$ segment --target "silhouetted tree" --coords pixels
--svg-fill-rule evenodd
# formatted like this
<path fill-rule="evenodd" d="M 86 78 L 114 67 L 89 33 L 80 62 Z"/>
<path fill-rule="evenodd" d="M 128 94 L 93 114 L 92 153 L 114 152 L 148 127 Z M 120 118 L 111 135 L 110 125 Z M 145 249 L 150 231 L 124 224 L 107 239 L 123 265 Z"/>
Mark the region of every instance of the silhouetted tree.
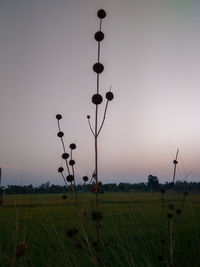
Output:
<path fill-rule="evenodd" d="M 154 176 L 150 174 L 148 177 L 148 185 L 152 192 L 152 190 L 157 190 L 159 185 L 159 178 L 158 180 L 157 176 Z"/>

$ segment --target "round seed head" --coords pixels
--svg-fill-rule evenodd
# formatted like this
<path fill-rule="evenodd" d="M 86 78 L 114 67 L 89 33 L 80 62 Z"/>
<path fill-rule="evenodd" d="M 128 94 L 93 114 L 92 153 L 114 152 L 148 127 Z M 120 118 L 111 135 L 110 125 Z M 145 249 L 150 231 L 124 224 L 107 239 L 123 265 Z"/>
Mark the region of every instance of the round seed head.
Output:
<path fill-rule="evenodd" d="M 177 209 L 176 212 L 177 215 L 180 215 L 181 214 L 181 210 L 179 209 Z"/>
<path fill-rule="evenodd" d="M 15 256 L 17 257 L 21 257 L 25 255 L 28 249 L 28 245 L 24 242 L 20 242 L 17 246 L 15 250 Z"/>
<path fill-rule="evenodd" d="M 167 216 L 168 219 L 172 219 L 173 217 L 174 216 L 170 213 L 168 213 Z"/>
<path fill-rule="evenodd" d="M 67 232 L 67 236 L 68 238 L 72 238 L 74 235 L 73 230 L 68 230 Z"/>
<path fill-rule="evenodd" d="M 66 178 L 68 182 L 72 182 L 74 180 L 74 176 L 72 175 L 68 175 Z"/>
<path fill-rule="evenodd" d="M 58 132 L 57 136 L 61 138 L 64 136 L 64 133 L 60 131 L 61 132 Z"/>
<path fill-rule="evenodd" d="M 179 163 L 177 162 L 179 161 L 175 160 L 173 162 L 175 165 Z"/>
<path fill-rule="evenodd" d="M 98 246 L 98 244 L 95 240 L 92 244 L 92 247 L 96 249 Z"/>
<path fill-rule="evenodd" d="M 93 104 L 98 105 L 102 103 L 103 99 L 101 95 L 99 94 L 95 94 L 92 96 L 92 100 Z"/>
<path fill-rule="evenodd" d="M 74 166 L 75 165 L 75 161 L 74 160 L 70 160 L 69 163 L 70 166 Z"/>
<path fill-rule="evenodd" d="M 106 93 L 106 98 L 108 101 L 112 101 L 114 97 L 113 93 L 109 91 L 109 92 Z"/>
<path fill-rule="evenodd" d="M 90 119 L 90 115 L 87 115 L 87 119 Z"/>
<path fill-rule="evenodd" d="M 165 189 L 161 189 L 160 191 L 162 194 L 166 193 L 166 190 Z"/>
<path fill-rule="evenodd" d="M 97 73 L 98 74 L 102 73 L 104 71 L 104 67 L 103 64 L 99 63 L 95 63 L 93 66 L 93 71 Z"/>
<path fill-rule="evenodd" d="M 62 173 L 64 171 L 63 167 L 59 167 L 58 170 L 59 173 Z"/>
<path fill-rule="evenodd" d="M 103 215 L 101 211 L 97 211 L 93 210 L 92 212 L 91 210 L 91 216 L 93 221 L 100 221 L 103 217 Z"/>
<path fill-rule="evenodd" d="M 95 40 L 99 42 L 103 40 L 104 38 L 104 33 L 101 31 L 97 31 L 99 32 L 96 32 L 94 36 Z"/>
<path fill-rule="evenodd" d="M 161 239 L 160 242 L 163 244 L 165 244 L 165 239 Z"/>
<path fill-rule="evenodd" d="M 69 154 L 67 153 L 63 153 L 62 156 L 63 159 L 65 159 L 69 158 Z"/>
<path fill-rule="evenodd" d="M 87 182 L 88 181 L 88 177 L 87 176 L 83 176 L 83 178 L 82 178 L 84 182 Z"/>
<path fill-rule="evenodd" d="M 102 19 L 106 17 L 106 13 L 105 10 L 101 9 L 99 11 L 98 9 L 97 16 L 101 19 Z"/>
<path fill-rule="evenodd" d="M 68 199 L 67 198 L 67 195 L 63 195 L 62 198 L 64 200 Z"/>
<path fill-rule="evenodd" d="M 76 146 L 73 142 L 71 145 L 70 143 L 70 149 L 74 150 L 75 148 L 76 150 Z"/>
<path fill-rule="evenodd" d="M 57 114 L 56 117 L 57 121 L 58 120 L 62 119 L 62 115 L 61 114 Z"/>

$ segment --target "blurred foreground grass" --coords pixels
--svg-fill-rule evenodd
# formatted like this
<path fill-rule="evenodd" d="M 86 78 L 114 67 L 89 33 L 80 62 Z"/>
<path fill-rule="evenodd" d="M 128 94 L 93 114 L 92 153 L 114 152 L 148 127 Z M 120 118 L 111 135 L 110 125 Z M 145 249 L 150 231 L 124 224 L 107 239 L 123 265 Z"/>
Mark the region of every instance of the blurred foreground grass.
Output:
<path fill-rule="evenodd" d="M 15 266 L 95 266 L 96 262 L 95 254 L 95 250 L 92 245 L 95 240 L 95 226 L 91 219 L 90 213 L 94 205 L 94 196 L 90 193 L 80 193 L 77 206 L 71 197 L 66 200 L 62 200 L 62 194 L 40 195 L 11 195 L 5 196 L 3 205 L 0 208 L 0 266 L 12 266 L 12 261 Z M 168 266 L 169 258 L 168 229 L 167 231 L 168 220 L 166 216 L 169 211 L 168 206 L 172 202 L 176 208 L 180 208 L 182 199 L 182 194 L 165 194 L 165 209 L 162 208 L 161 194 L 157 193 L 108 193 L 100 195 L 100 208 L 103 212 L 104 217 L 101 223 L 101 246 L 99 251 L 101 266 Z M 175 238 L 174 266 L 200 266 L 200 195 L 196 194 L 190 194 L 186 200 L 183 212 L 179 217 L 174 210 L 174 225 L 176 225 Z M 26 242 L 28 245 L 28 252 L 22 257 L 13 259 L 16 246 L 21 242 Z M 78 229 L 78 234 L 72 238 L 68 238 L 66 232 L 74 227 Z M 162 255 L 164 259 L 161 263 L 158 260 L 158 255 Z"/>

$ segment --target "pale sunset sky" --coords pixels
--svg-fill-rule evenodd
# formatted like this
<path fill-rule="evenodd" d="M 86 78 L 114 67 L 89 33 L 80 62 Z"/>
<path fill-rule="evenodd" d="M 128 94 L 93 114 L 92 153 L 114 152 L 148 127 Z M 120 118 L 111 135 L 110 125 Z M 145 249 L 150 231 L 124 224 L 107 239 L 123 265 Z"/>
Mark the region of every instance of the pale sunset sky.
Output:
<path fill-rule="evenodd" d="M 100 26 L 96 13 L 101 7 L 108 13 L 101 26 L 106 38 L 101 42 L 101 61 L 104 65 L 104 71 L 100 76 L 100 92 L 104 97 L 111 85 L 115 98 L 109 105 L 104 127 L 99 138 L 99 179 L 104 182 L 146 182 L 149 174 L 157 175 L 161 182 L 171 181 L 173 170 L 173 161 L 178 147 L 180 151 L 177 176 L 178 180 L 200 181 L 200 34 L 200 1 L 186 0 L 56 0 L 0 0 L 0 130 L 0 167 L 2 167 L 2 185 L 15 184 L 30 184 L 37 185 L 48 181 L 55 184 L 64 184 L 57 170 L 61 163 L 62 146 L 57 134 L 57 123 L 55 117 L 57 113 L 62 113 L 61 127 L 65 134 L 64 138 L 67 148 L 71 142 L 76 142 L 77 148 L 74 153 L 76 175 L 79 183 L 84 175 L 92 176 L 94 168 L 94 139 L 89 129 L 86 116 L 90 113 L 92 125 L 94 121 L 95 106 L 90 100 L 96 89 L 96 75 L 91 68 L 97 59 L 97 44 L 93 36 Z M 100 117 L 102 118 L 106 98 L 100 107 Z"/>

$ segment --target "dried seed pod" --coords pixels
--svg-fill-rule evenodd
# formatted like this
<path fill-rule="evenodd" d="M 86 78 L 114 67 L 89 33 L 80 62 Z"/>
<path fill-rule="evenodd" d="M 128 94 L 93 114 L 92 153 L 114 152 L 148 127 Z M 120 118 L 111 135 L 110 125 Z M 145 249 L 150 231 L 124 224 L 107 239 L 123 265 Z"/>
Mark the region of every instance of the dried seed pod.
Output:
<path fill-rule="evenodd" d="M 167 216 L 168 219 L 172 219 L 173 217 L 174 216 L 170 213 L 168 213 Z"/>
<path fill-rule="evenodd" d="M 181 209 L 177 209 L 176 212 L 177 215 L 180 215 L 181 213 Z"/>
<path fill-rule="evenodd" d="M 62 115 L 61 114 L 57 114 L 56 117 L 57 121 L 58 120 L 62 119 Z"/>
<path fill-rule="evenodd" d="M 69 158 L 69 154 L 67 153 L 63 153 L 62 156 L 63 159 L 65 159 Z"/>
<path fill-rule="evenodd" d="M 94 36 L 95 40 L 99 42 L 103 40 L 104 38 L 104 33 L 101 31 L 97 31 L 99 32 L 96 32 Z"/>
<path fill-rule="evenodd" d="M 161 239 L 160 242 L 164 245 L 165 244 L 165 240 L 163 239 Z"/>
<path fill-rule="evenodd" d="M 179 163 L 177 162 L 179 161 L 175 160 L 173 162 L 175 165 Z"/>
<path fill-rule="evenodd" d="M 59 173 L 61 173 L 65 170 L 64 169 L 63 167 L 59 167 L 58 170 Z"/>
<path fill-rule="evenodd" d="M 74 180 L 74 176 L 72 175 L 68 175 L 66 178 L 68 182 L 72 182 Z"/>
<path fill-rule="evenodd" d="M 90 119 L 90 115 L 87 115 L 87 119 Z"/>
<path fill-rule="evenodd" d="M 99 11 L 98 9 L 97 15 L 100 19 L 104 19 L 106 17 L 106 13 L 105 10 L 101 9 Z"/>
<path fill-rule="evenodd" d="M 95 72 L 98 74 L 102 73 L 104 71 L 104 67 L 103 64 L 102 64 L 98 62 L 99 63 L 95 63 L 93 66 L 94 73 Z"/>
<path fill-rule="evenodd" d="M 68 238 L 72 238 L 74 235 L 74 234 L 73 230 L 68 230 L 67 232 L 67 236 Z"/>
<path fill-rule="evenodd" d="M 70 160 L 69 163 L 70 166 L 74 166 L 75 165 L 75 161 L 74 160 Z"/>
<path fill-rule="evenodd" d="M 27 243 L 23 242 L 20 242 L 17 246 L 15 250 L 15 256 L 17 257 L 21 257 L 25 255 L 28 249 L 28 247 Z"/>
<path fill-rule="evenodd" d="M 103 99 L 101 95 L 99 94 L 95 94 L 92 96 L 92 100 L 93 104 L 98 105 L 102 103 Z"/>
<path fill-rule="evenodd" d="M 109 91 L 109 92 L 106 93 L 106 98 L 108 101 L 112 101 L 114 97 L 113 93 Z"/>
<path fill-rule="evenodd" d="M 70 149 L 75 150 L 76 149 L 76 145 L 73 143 L 71 144 L 70 145 Z"/>
<path fill-rule="evenodd" d="M 82 178 L 84 182 L 87 182 L 89 178 L 87 176 L 83 176 L 83 178 Z"/>
<path fill-rule="evenodd" d="M 94 241 L 92 244 L 92 247 L 96 249 L 98 246 L 98 242 Z"/>
<path fill-rule="evenodd" d="M 64 136 L 64 133 L 61 131 L 57 133 L 57 136 L 61 138 Z"/>
<path fill-rule="evenodd" d="M 91 210 L 91 216 L 93 221 L 100 221 L 103 217 L 103 215 L 101 211 L 97 211 L 93 210 L 92 212 Z"/>

